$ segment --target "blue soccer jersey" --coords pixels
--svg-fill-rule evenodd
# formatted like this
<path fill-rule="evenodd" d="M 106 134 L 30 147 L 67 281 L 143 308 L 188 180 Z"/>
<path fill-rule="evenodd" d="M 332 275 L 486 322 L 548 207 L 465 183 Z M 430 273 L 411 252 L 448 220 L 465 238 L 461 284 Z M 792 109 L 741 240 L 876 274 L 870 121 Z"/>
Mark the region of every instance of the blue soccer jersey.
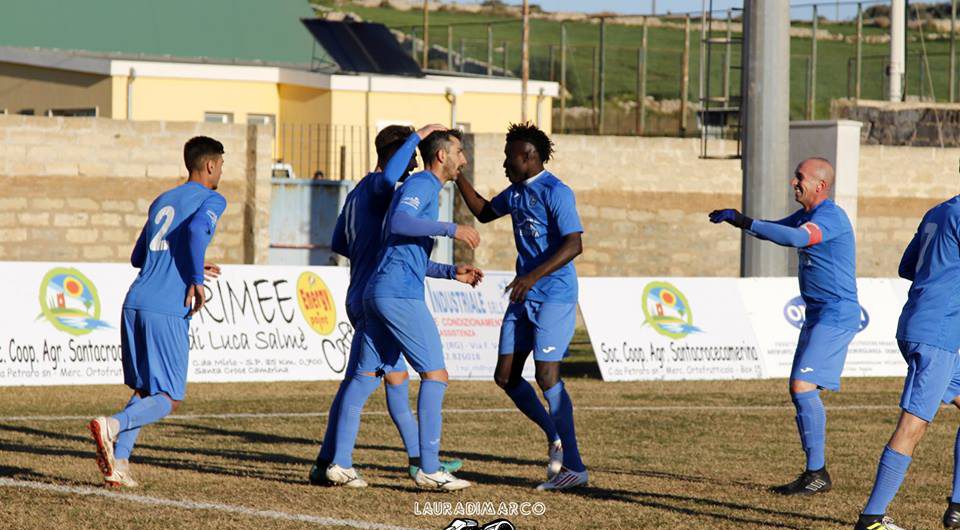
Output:
<path fill-rule="evenodd" d="M 420 140 L 418 133 L 412 133 L 391 158 L 382 172 L 373 172 L 364 177 L 347 196 L 335 228 L 332 247 L 334 251 L 350 259 L 350 282 L 347 293 L 347 304 L 362 305 L 363 293 L 369 279 L 375 272 L 382 247 L 382 230 L 384 218 L 391 203 L 396 184 L 405 173 L 409 163 Z"/>
<path fill-rule="evenodd" d="M 512 184 L 489 202 L 498 215 L 511 214 L 517 252 L 516 275 L 525 275 L 534 270 L 558 250 L 567 235 L 583 231 L 576 207 L 573 191 L 552 174 L 545 170 L 539 174 L 519 183 Z M 578 282 L 575 268 L 571 260 L 557 270 L 539 280 L 525 297 L 531 301 L 576 303 L 578 299 Z"/>
<path fill-rule="evenodd" d="M 900 317 L 896 336 L 899 340 L 929 345 L 951 352 L 956 352 L 960 346 L 960 242 L 960 195 L 931 208 L 924 216 L 913 238 L 905 250 L 899 269 L 900 276 L 912 281 L 907 300 Z"/>
<path fill-rule="evenodd" d="M 821 323 L 847 330 L 858 330 L 860 323 L 860 308 L 857 295 L 855 241 L 853 229 L 844 211 L 831 200 L 827 199 L 809 211 L 801 209 L 784 219 L 777 221 L 753 221 L 750 231 L 762 239 L 768 239 L 783 245 L 798 247 L 800 293 L 806 305 L 806 322 L 812 324 Z M 788 227 L 799 230 L 785 231 L 778 227 Z"/>
<path fill-rule="evenodd" d="M 364 298 L 403 298 L 424 299 L 424 280 L 431 265 L 429 258 L 434 244 L 433 235 L 444 235 L 452 238 L 457 227 L 452 223 L 439 223 L 439 194 L 443 184 L 431 171 L 422 171 L 409 176 L 402 186 L 395 192 L 383 224 L 383 247 L 377 269 L 371 277 L 364 293 Z M 425 228 L 429 235 L 403 235 L 396 232 L 402 218 L 405 227 L 415 223 L 415 229 Z M 437 231 L 430 232 L 435 226 Z"/>
<path fill-rule="evenodd" d="M 147 221 L 138 239 L 131 258 L 132 264 L 142 269 L 127 293 L 123 307 L 182 317 L 189 315 L 190 308 L 184 305 L 188 285 L 204 283 L 203 263 L 206 248 L 215 231 L 217 223 L 226 206 L 226 201 L 222 195 L 195 182 L 188 182 L 158 196 L 150 206 Z"/>

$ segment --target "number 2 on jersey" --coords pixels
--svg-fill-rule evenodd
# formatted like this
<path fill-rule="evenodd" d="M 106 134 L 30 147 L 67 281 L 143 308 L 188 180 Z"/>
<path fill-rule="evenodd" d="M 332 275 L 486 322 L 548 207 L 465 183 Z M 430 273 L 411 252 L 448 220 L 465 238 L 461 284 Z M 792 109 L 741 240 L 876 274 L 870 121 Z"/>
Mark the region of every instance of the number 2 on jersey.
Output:
<path fill-rule="evenodd" d="M 159 210 L 154 219 L 155 224 L 161 225 L 159 229 L 152 239 L 149 245 L 149 250 L 154 251 L 165 251 L 169 249 L 169 243 L 164 239 L 175 217 L 175 209 L 171 206 L 165 206 Z"/>
<path fill-rule="evenodd" d="M 926 223 L 923 228 L 922 243 L 915 268 L 915 272 L 918 272 L 923 264 L 925 255 L 933 236 L 936 232 L 938 227 L 937 223 Z"/>

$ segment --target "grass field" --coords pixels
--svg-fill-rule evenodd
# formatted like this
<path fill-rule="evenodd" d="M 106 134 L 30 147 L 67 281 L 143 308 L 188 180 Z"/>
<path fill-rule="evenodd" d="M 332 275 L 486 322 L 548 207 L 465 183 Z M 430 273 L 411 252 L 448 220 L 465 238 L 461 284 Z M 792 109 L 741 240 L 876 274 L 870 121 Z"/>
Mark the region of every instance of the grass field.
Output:
<path fill-rule="evenodd" d="M 493 26 L 494 65 L 503 65 L 502 42 L 508 42 L 507 63 L 512 71 L 520 73 L 520 28 L 519 19 L 485 13 L 469 13 L 444 10 L 430 13 L 431 43 L 446 46 L 446 25 L 454 24 L 454 48 L 458 50 L 460 39 L 464 39 L 466 56 L 486 62 L 486 22 L 500 23 Z M 679 99 L 684 31 L 670 28 L 650 28 L 649 33 L 648 71 L 647 92 L 658 99 Z M 637 26 L 612 25 L 607 26 L 606 89 L 608 100 L 620 97 L 630 99 L 635 94 L 637 50 L 641 42 L 641 29 Z M 820 40 L 818 44 L 818 69 L 816 95 L 817 119 L 828 118 L 831 99 L 847 96 L 853 89 L 852 78 L 848 77 L 848 62 L 855 57 L 856 47 L 851 43 Z M 568 56 L 568 86 L 573 98 L 567 105 L 589 105 L 593 87 L 594 49 L 599 43 L 599 25 L 581 22 L 567 22 Z M 555 45 L 555 60 L 559 61 L 560 22 L 535 19 L 531 21 L 531 76 L 543 80 L 549 77 L 549 45 Z M 333 0 L 314 0 L 317 3 L 356 13 L 366 20 L 382 23 L 408 33 L 413 29 L 422 34 L 422 13 L 416 9 L 404 11 L 386 7 L 369 8 L 352 4 L 338 4 Z M 807 38 L 792 38 L 790 76 L 791 119 L 804 118 L 808 72 L 807 61 L 811 52 L 811 40 Z M 890 52 L 887 44 L 863 44 L 863 82 L 862 97 L 866 99 L 882 99 L 883 60 Z M 948 99 L 948 40 L 933 40 L 925 43 L 936 96 L 940 102 Z M 906 87 L 907 94 L 916 95 L 930 92 L 927 79 L 921 79 L 921 45 L 918 33 L 912 30 L 908 33 Z M 692 101 L 698 97 L 699 33 L 695 29 L 691 36 L 691 52 L 689 96 Z M 722 93 L 722 46 L 714 50 L 711 68 L 711 95 Z M 819 29 L 835 34 L 854 35 L 856 27 L 851 23 L 821 23 Z M 793 27 L 809 27 L 810 10 L 792 9 Z M 864 28 L 865 35 L 887 34 L 887 30 L 869 26 Z M 738 93 L 739 74 L 734 69 L 731 79 L 733 94 Z M 738 48 L 734 48 L 733 64 L 739 64 Z M 555 66 L 554 75 L 557 79 L 559 66 Z M 446 68 L 438 63 L 435 68 Z"/>
<path fill-rule="evenodd" d="M 603 383 L 583 346 L 570 364 L 566 381 L 575 404 L 580 443 L 592 476 L 588 488 L 564 493 L 543 493 L 532 490 L 543 479 L 546 450 L 543 438 L 492 382 L 452 382 L 445 403 L 444 453 L 466 461 L 461 476 L 475 482 L 475 487 L 453 494 L 418 492 L 404 473 L 405 457 L 379 391 L 370 399 L 358 442 L 355 463 L 372 486 L 362 491 L 311 487 L 306 480 L 337 382 L 216 384 L 192 384 L 185 405 L 173 416 L 143 431 L 131 465 L 141 488 L 105 495 L 94 461 L 94 447 L 85 428 L 86 418 L 117 409 L 128 395 L 122 386 L 0 388 L 0 528 L 135 528 L 143 530 L 174 528 L 263 529 L 324 528 L 383 528 L 376 525 L 442 530 L 452 517 L 422 514 L 430 502 L 543 502 L 544 515 L 508 517 L 521 529 L 615 528 L 622 529 L 689 528 L 850 528 L 872 484 L 877 458 L 895 423 L 900 381 L 893 379 L 847 379 L 843 393 L 828 396 L 828 463 L 835 482 L 834 492 L 808 499 L 782 498 L 767 493 L 766 487 L 792 479 L 803 464 L 785 381 Z M 889 512 L 909 528 L 937 528 L 951 481 L 955 412 L 944 410 L 921 445 L 904 486 Z M 482 523 L 497 517 L 481 516 Z"/>

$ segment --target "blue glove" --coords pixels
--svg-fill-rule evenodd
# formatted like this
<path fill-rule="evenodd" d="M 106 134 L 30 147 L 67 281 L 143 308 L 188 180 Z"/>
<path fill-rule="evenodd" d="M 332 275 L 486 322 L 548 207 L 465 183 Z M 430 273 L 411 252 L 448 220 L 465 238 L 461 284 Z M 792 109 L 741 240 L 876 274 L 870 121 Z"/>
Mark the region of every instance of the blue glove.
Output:
<path fill-rule="evenodd" d="M 714 210 L 709 214 L 709 218 L 712 223 L 726 222 L 741 229 L 750 229 L 753 222 L 753 219 L 744 215 L 735 209 L 724 209 L 720 210 Z"/>

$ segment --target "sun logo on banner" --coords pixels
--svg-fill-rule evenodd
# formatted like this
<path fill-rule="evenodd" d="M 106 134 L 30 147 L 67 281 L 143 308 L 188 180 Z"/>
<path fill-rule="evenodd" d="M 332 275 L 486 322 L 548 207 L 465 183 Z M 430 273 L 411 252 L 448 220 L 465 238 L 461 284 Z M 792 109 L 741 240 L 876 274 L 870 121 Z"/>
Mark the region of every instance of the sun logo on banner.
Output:
<path fill-rule="evenodd" d="M 684 295 L 672 284 L 665 282 L 651 282 L 645 286 L 643 293 L 643 311 L 645 319 L 644 323 L 650 325 L 659 334 L 676 339 L 684 338 L 691 333 L 703 331 L 694 325 L 691 308 Z"/>
<path fill-rule="evenodd" d="M 323 280 L 317 274 L 308 271 L 301 274 L 297 281 L 297 293 L 298 303 L 305 320 L 312 329 L 321 335 L 329 335 L 334 329 L 337 319 L 336 308 L 332 294 Z"/>
<path fill-rule="evenodd" d="M 48 271 L 41 282 L 39 294 L 41 313 L 36 320 L 44 318 L 59 330 L 75 335 L 84 335 L 101 328 L 111 328 L 110 323 L 100 320 L 101 306 L 100 301 L 95 285 L 77 269 L 67 268 L 55 268 Z"/>

